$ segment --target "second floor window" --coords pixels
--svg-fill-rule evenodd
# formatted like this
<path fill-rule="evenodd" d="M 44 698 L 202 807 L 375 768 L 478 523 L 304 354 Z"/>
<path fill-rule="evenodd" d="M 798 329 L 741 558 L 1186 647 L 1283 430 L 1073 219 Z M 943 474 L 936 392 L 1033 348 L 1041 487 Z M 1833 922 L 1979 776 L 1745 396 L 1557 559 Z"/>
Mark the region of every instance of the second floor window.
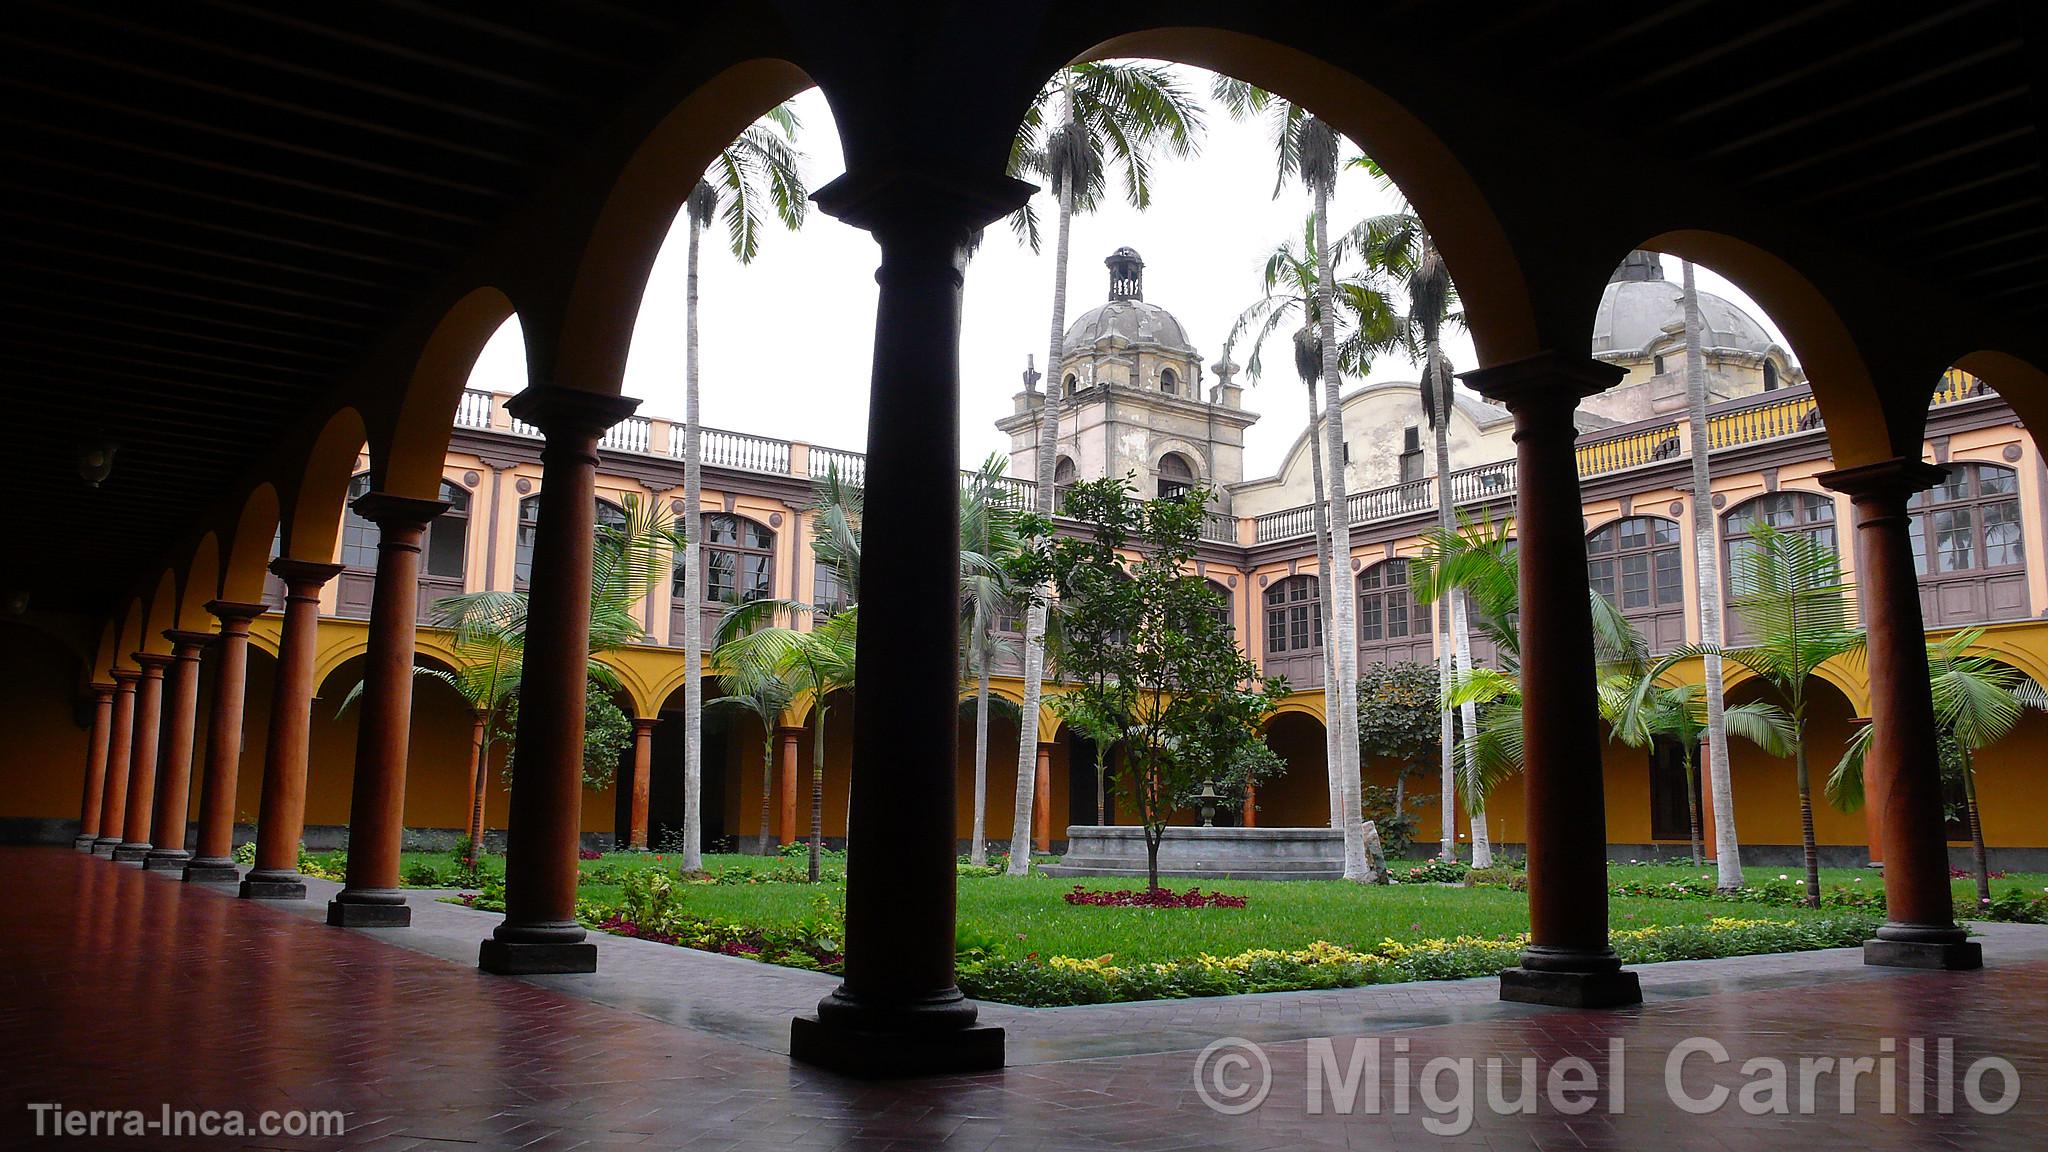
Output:
<path fill-rule="evenodd" d="M 1392 558 L 1368 569 L 1357 578 L 1359 591 L 1357 633 L 1361 645 L 1391 639 L 1407 638 L 1410 634 L 1412 602 L 1409 587 L 1408 560 Z"/>
<path fill-rule="evenodd" d="M 1587 540 L 1589 580 L 1594 590 L 1623 610 L 1624 614 L 1683 603 L 1685 594 L 1681 562 L 1679 524 L 1660 517 L 1630 517 L 1595 531 Z"/>
<path fill-rule="evenodd" d="M 1913 518 L 1911 539 L 1918 573 L 1926 577 L 1988 569 L 2018 567 L 2024 563 L 2022 523 L 2016 471 L 1995 465 L 1964 462 L 1953 466 L 1947 479 L 1932 489 L 1916 494 L 1908 504 Z"/>
<path fill-rule="evenodd" d="M 773 563 L 773 534 L 767 527 L 752 520 L 726 513 L 713 513 L 703 516 L 700 554 L 704 566 L 703 597 L 705 603 L 734 604 L 769 596 L 771 592 Z M 675 592 L 681 594 L 681 571 L 676 572 Z"/>
<path fill-rule="evenodd" d="M 369 571 L 375 571 L 381 534 L 377 525 L 355 511 L 353 502 L 370 492 L 371 476 L 368 472 L 355 475 L 349 483 L 344 513 L 340 562 L 347 568 Z"/>
<path fill-rule="evenodd" d="M 530 581 L 541 497 L 536 494 L 522 499 L 519 505 L 519 520 L 515 542 L 514 575 L 517 585 L 523 587 Z M 628 520 L 622 508 L 598 497 L 595 508 L 595 522 L 600 527 L 623 528 Z"/>
<path fill-rule="evenodd" d="M 1323 637 L 1318 582 L 1316 576 L 1298 575 L 1281 580 L 1265 591 L 1267 652 L 1271 654 L 1315 651 L 1323 648 Z"/>
<path fill-rule="evenodd" d="M 1169 452 L 1160 459 L 1157 471 L 1157 495 L 1161 498 L 1177 498 L 1185 494 L 1193 487 L 1195 480 L 1194 469 L 1181 454 Z"/>

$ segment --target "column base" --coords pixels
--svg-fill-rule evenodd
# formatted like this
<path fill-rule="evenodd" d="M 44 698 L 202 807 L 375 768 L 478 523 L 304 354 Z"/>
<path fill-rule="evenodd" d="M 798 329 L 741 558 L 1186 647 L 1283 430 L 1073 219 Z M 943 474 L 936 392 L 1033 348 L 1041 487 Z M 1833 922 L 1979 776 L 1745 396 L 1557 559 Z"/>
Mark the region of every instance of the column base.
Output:
<path fill-rule="evenodd" d="M 191 853 L 183 849 L 168 849 L 158 848 L 149 852 L 144 862 L 144 869 L 148 871 L 163 871 L 182 872 L 191 858 Z"/>
<path fill-rule="evenodd" d="M 395 890 L 372 890 L 352 892 L 345 889 L 330 900 L 327 910 L 327 922 L 330 926 L 349 927 L 405 927 L 410 925 L 410 909 L 404 901 L 403 895 Z"/>
<path fill-rule="evenodd" d="M 1638 973 L 1624 970 L 1592 971 L 1557 971 L 1516 967 L 1501 972 L 1500 997 L 1502 1001 L 1568 1008 L 1597 1009 L 1631 1006 L 1643 1002 Z"/>
<path fill-rule="evenodd" d="M 794 1017 L 791 1024 L 790 1055 L 794 1060 L 860 1079 L 890 1079 L 994 1071 L 1004 1067 L 1005 1031 L 1000 1026 L 980 1025 L 934 1032 L 879 1032 L 856 1029 L 821 1021 L 816 1015 Z"/>
<path fill-rule="evenodd" d="M 1955 971 L 1980 969 L 1983 965 L 1981 944 L 1971 941 L 1942 942 L 1872 939 L 1863 943 L 1865 965 Z"/>
<path fill-rule="evenodd" d="M 306 895 L 306 887 L 301 876 L 294 871 L 280 872 L 259 872 L 252 872 L 242 880 L 239 893 L 240 898 L 260 900 L 304 900 Z"/>
<path fill-rule="evenodd" d="M 480 945 L 479 968 L 488 973 L 512 976 L 551 974 L 579 974 L 596 972 L 597 949 L 594 943 L 509 942 L 493 938 L 483 940 Z"/>
<path fill-rule="evenodd" d="M 91 854 L 97 838 L 91 835 L 82 835 L 75 838 L 73 844 L 75 851 L 86 854 Z"/>
<path fill-rule="evenodd" d="M 185 882 L 208 883 L 238 883 L 241 872 L 230 858 L 194 858 L 185 865 L 182 878 Z"/>
<path fill-rule="evenodd" d="M 92 847 L 93 856 L 112 859 L 115 850 L 120 844 L 119 838 L 107 838 L 103 837 L 95 840 Z"/>
<path fill-rule="evenodd" d="M 146 842 L 125 842 L 118 845 L 110 855 L 113 860 L 123 863 L 143 864 L 152 850 L 152 845 Z"/>

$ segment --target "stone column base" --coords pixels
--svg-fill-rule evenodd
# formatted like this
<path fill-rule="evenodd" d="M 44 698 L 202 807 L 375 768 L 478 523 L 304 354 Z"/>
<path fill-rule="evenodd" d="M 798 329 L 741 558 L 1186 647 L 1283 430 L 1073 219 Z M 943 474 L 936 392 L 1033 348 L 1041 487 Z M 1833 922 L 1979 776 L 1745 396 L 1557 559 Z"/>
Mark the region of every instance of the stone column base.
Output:
<path fill-rule="evenodd" d="M 592 943 L 508 942 L 489 937 L 480 943 L 479 969 L 489 973 L 512 976 L 546 974 L 575 974 L 596 972 L 598 948 Z"/>
<path fill-rule="evenodd" d="M 1621 970 L 1578 972 L 1539 970 L 1518 967 L 1504 970 L 1501 974 L 1500 1000 L 1504 1001 L 1570 1008 L 1593 1009 L 1620 1007 L 1641 1004 L 1642 996 L 1638 975 L 1634 971 Z"/>
<path fill-rule="evenodd" d="M 797 1061 L 861 1079 L 891 1079 L 1001 1070 L 1004 1065 L 1005 1030 L 998 1026 L 983 1025 L 929 1032 L 870 1032 L 822 1022 L 814 1015 L 794 1017 L 791 1026 L 791 1058 Z"/>
<path fill-rule="evenodd" d="M 81 853 L 89 854 L 93 853 L 96 837 L 88 835 L 81 835 L 74 839 L 74 849 Z"/>
<path fill-rule="evenodd" d="M 1980 969 L 1983 965 L 1981 945 L 1974 941 L 1951 942 L 1936 942 L 1871 939 L 1864 943 L 1864 963 L 1868 965 L 1951 971 Z"/>
<path fill-rule="evenodd" d="M 115 850 L 120 843 L 119 838 L 99 838 L 93 842 L 92 853 L 96 856 L 106 858 L 112 858 Z"/>
<path fill-rule="evenodd" d="M 191 857 L 191 853 L 183 849 L 169 849 L 157 848 L 148 853 L 143 865 L 145 870 L 182 872 Z"/>
<path fill-rule="evenodd" d="M 211 883 L 237 883 L 240 879 L 239 869 L 231 859 L 217 859 L 195 858 L 185 865 L 182 879 L 186 882 Z"/>
<path fill-rule="evenodd" d="M 403 902 L 397 903 L 347 900 L 345 892 L 331 900 L 327 908 L 327 922 L 330 926 L 349 927 L 405 927 L 410 925 L 410 908 Z"/>
<path fill-rule="evenodd" d="M 111 858 L 118 862 L 140 864 L 144 862 L 152 850 L 152 846 L 147 843 L 121 843 L 111 852 Z"/>
<path fill-rule="evenodd" d="M 306 896 L 306 887 L 301 876 L 294 872 L 251 872 L 241 883 L 239 897 L 245 899 L 270 900 L 303 900 Z"/>

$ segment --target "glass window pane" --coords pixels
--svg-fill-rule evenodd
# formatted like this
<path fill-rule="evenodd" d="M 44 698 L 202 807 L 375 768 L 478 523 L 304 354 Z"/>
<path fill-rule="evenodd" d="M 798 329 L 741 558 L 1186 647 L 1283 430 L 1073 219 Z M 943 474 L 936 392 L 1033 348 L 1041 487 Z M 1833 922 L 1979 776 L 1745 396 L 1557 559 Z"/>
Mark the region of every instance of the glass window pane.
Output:
<path fill-rule="evenodd" d="M 2023 563 L 2023 534 L 2018 501 L 2004 501 L 1985 506 L 1983 510 L 1984 530 L 1984 562 L 1987 567 L 2015 566 Z"/>
<path fill-rule="evenodd" d="M 1382 639 L 1382 603 L 1377 596 L 1369 596 L 1361 599 L 1359 606 L 1358 634 L 1361 641 L 1376 641 Z"/>

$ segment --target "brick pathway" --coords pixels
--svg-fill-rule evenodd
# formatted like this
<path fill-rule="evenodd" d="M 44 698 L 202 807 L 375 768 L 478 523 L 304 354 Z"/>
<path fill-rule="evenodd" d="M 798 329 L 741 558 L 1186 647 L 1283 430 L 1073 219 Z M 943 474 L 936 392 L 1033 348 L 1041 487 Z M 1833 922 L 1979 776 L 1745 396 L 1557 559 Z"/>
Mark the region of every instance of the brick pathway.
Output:
<path fill-rule="evenodd" d="M 887 1085 L 859 1084 L 790 1064 L 782 1054 L 788 1017 L 831 987 L 831 979 L 641 942 L 600 938 L 600 974 L 526 981 L 481 976 L 472 965 L 489 916 L 420 900 L 414 929 L 376 935 L 331 929 L 318 921 L 328 886 L 301 908 L 258 906 L 57 849 L 0 849 L 0 931 L 7 995 L 1 1002 L 0 1147 L 38 1147 L 28 1103 L 57 1100 L 72 1108 L 343 1109 L 351 1120 L 345 1138 L 198 1143 L 148 1138 L 80 1143 L 80 1147 L 689 1148 L 1467 1148 L 1822 1149 L 2037 1148 L 2048 1116 L 2048 1036 L 2038 1009 L 2048 998 L 2048 930 L 1995 927 L 1985 935 L 1991 968 L 1969 975 L 1871 971 L 1844 952 L 1653 966 L 1642 971 L 1649 1004 L 1623 1013 L 1575 1013 L 1499 1005 L 1489 981 L 1051 1010 L 988 1007 L 987 1018 L 1012 1029 L 1012 1068 L 976 1077 Z M 1880 1055 L 1883 1037 L 1920 1037 L 1954 1037 L 1958 1074 L 1981 1055 L 2010 1059 L 2025 1088 L 2015 1108 L 1996 1118 L 1970 1112 L 1959 1088 L 1955 1115 L 1879 1115 L 1878 1085 L 1867 1076 L 1852 1095 L 1858 1114 L 1839 1115 L 1836 1077 L 1820 1079 L 1817 1115 L 1684 1114 L 1664 1094 L 1665 1054 L 1685 1037 L 1717 1037 L 1733 1057 L 1717 1078 L 1739 1088 L 1739 1064 L 1751 1055 Z M 1626 1043 L 1622 1112 L 1567 1115 L 1539 1098 L 1532 1114 L 1495 1115 L 1485 1108 L 1485 1072 L 1476 1074 L 1481 1107 L 1467 1130 L 1439 1138 L 1421 1096 L 1407 1115 L 1312 1115 L 1306 1090 L 1314 1036 L 1332 1037 L 1343 1061 L 1360 1034 L 1381 1040 L 1390 1108 L 1395 1042 L 1418 1070 L 1431 1056 L 1535 1058 L 1545 1070 L 1576 1054 L 1605 1074 L 1609 1040 Z M 1214 1114 L 1195 1092 L 1195 1050 L 1233 1033 L 1263 1042 L 1274 1088 L 1261 1107 L 1238 1117 Z M 1690 1090 L 1706 1091 L 1710 1070 L 1695 1060 Z M 1504 1093 L 1517 1097 L 1518 1073 L 1510 1063 Z"/>

